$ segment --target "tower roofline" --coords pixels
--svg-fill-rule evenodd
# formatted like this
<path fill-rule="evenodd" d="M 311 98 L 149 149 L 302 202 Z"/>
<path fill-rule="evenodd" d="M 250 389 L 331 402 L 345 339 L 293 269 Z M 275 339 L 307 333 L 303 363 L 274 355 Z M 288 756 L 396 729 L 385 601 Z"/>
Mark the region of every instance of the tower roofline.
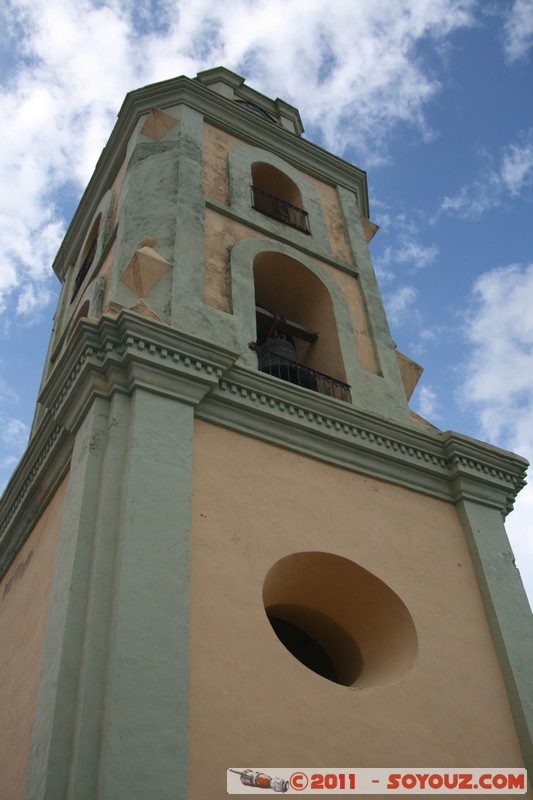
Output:
<path fill-rule="evenodd" d="M 300 136 L 304 129 L 297 109 L 280 99 L 272 100 L 246 86 L 242 77 L 221 67 L 199 73 L 194 79 L 183 76 L 145 86 L 128 93 L 118 113 L 117 121 L 95 167 L 94 172 L 76 210 L 53 264 L 53 269 L 61 280 L 83 242 L 86 220 L 92 217 L 104 193 L 110 189 L 121 166 L 127 157 L 130 137 L 139 119 L 154 108 L 165 109 L 181 105 L 186 105 L 202 114 L 206 121 L 245 141 L 250 141 L 250 103 L 275 120 L 277 124 L 254 113 L 254 144 L 262 145 L 297 168 L 326 183 L 334 184 L 355 192 L 362 217 L 369 218 L 368 186 L 366 172 Z"/>

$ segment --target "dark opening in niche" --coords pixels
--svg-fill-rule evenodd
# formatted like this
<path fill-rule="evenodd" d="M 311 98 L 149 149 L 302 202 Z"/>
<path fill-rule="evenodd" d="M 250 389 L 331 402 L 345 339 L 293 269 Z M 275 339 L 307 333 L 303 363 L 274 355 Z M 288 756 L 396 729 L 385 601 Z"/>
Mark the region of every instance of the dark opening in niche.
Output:
<path fill-rule="evenodd" d="M 316 674 L 342 686 L 362 688 L 390 685 L 404 679 L 417 659 L 418 642 L 413 620 L 406 606 L 387 584 L 356 563 L 332 553 L 311 551 L 293 553 L 277 561 L 267 573 L 263 587 L 263 597 L 265 612 L 278 639 L 298 661 Z M 290 663 L 277 663 L 278 668 L 289 669 Z"/>
<path fill-rule="evenodd" d="M 269 615 L 269 620 L 275 633 L 281 642 L 291 654 L 305 666 L 321 676 L 333 682 L 338 682 L 337 674 L 329 657 L 321 645 L 305 631 L 299 627 L 282 619 Z"/>

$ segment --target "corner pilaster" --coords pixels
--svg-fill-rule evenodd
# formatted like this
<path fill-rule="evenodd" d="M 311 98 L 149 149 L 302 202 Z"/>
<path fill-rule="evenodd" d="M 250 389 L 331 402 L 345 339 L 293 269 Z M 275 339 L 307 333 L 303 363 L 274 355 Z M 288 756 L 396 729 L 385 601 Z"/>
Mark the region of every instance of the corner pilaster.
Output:
<path fill-rule="evenodd" d="M 51 596 L 25 796 L 29 800 L 74 799 L 130 800 L 149 796 L 157 773 L 158 798 L 175 799 L 180 787 L 187 786 L 188 753 L 189 617 L 189 588 L 193 435 L 195 407 L 216 384 L 223 368 L 234 361 L 237 355 L 124 310 L 118 319 L 104 316 L 97 322 L 81 321 L 68 356 L 58 364 L 43 393 L 47 425 L 59 427 L 73 442 L 68 487 Z"/>
<path fill-rule="evenodd" d="M 506 513 L 512 509 L 515 495 L 524 483 L 526 460 L 515 455 L 484 446 L 482 453 L 478 442 L 452 432 L 446 432 L 444 438 L 451 478 L 452 494 L 470 552 L 495 649 L 498 658 L 521 745 L 526 769 L 533 775 L 533 619 L 503 522 Z"/>

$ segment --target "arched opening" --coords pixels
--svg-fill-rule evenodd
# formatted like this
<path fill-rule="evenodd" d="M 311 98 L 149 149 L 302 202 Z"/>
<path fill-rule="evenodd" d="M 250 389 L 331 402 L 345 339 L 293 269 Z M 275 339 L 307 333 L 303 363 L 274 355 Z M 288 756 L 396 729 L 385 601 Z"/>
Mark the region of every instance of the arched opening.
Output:
<path fill-rule="evenodd" d="M 308 215 L 303 208 L 302 196 L 298 186 L 288 176 L 278 169 L 264 162 L 255 162 L 252 166 L 252 203 L 254 208 L 262 213 L 310 235 L 310 229 Z"/>
<path fill-rule="evenodd" d="M 300 262 L 284 254 L 268 251 L 256 255 L 253 268 L 255 290 L 258 358 L 260 369 L 274 376 L 336 398 L 349 401 L 350 397 L 344 369 L 332 300 L 326 287 L 316 275 Z"/>
<path fill-rule="evenodd" d="M 76 276 L 71 297 L 71 302 L 73 302 L 85 278 L 88 273 L 96 255 L 98 236 L 101 219 L 101 214 L 99 214 L 93 225 L 89 235 L 88 235 L 84 249 L 80 260 L 81 264 Z"/>
<path fill-rule="evenodd" d="M 266 575 L 263 587 L 263 597 L 266 614 L 279 641 L 301 664 L 321 676 L 341 685 L 362 688 L 390 685 L 404 678 L 414 666 L 418 650 L 417 634 L 410 612 L 395 592 L 376 576 L 349 559 L 330 553 L 312 551 L 293 553 L 276 562 Z"/>
<path fill-rule="evenodd" d="M 80 319 L 83 318 L 88 317 L 90 308 L 90 301 L 86 300 L 82 305 L 79 310 L 75 318 L 70 326 L 70 330 L 68 336 L 69 340 L 73 334 Z"/>

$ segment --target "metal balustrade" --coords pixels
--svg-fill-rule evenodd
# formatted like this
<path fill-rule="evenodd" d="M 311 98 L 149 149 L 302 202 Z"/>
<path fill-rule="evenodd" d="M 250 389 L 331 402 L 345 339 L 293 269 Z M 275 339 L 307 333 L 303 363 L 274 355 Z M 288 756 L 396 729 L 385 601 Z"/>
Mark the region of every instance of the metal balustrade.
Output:
<path fill-rule="evenodd" d="M 263 346 L 255 344 L 250 346 L 257 352 L 259 369 L 264 372 L 281 379 L 328 396 L 347 402 L 351 402 L 350 386 L 342 381 L 315 370 L 295 360 L 282 356 L 279 352 L 275 352 Z"/>
<path fill-rule="evenodd" d="M 301 231 L 309 235 L 311 234 L 308 216 L 307 212 L 255 186 L 251 186 L 252 200 L 252 204 L 253 208 L 264 214 Z"/>

